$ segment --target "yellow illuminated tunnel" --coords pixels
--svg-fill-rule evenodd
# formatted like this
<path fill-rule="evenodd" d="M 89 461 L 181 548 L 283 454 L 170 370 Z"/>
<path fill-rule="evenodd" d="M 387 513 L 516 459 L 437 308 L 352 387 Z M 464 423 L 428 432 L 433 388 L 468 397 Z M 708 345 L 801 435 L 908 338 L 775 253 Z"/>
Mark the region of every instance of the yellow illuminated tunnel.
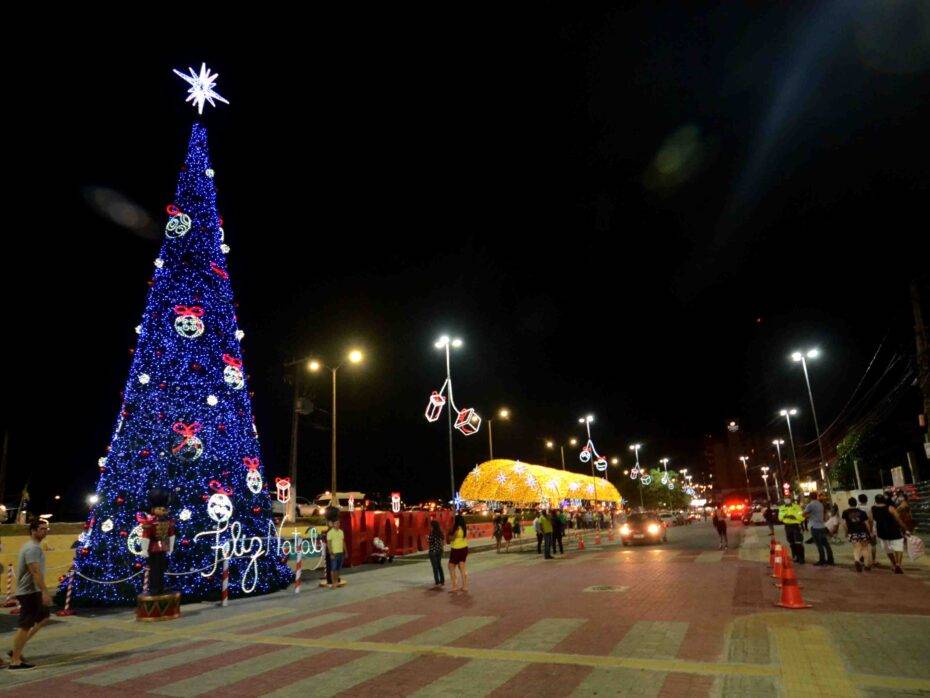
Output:
<path fill-rule="evenodd" d="M 547 502 L 553 503 L 566 499 L 579 499 L 602 502 L 613 502 L 620 503 L 622 499 L 616 488 L 604 478 L 598 478 L 562 470 L 505 459 L 496 459 L 479 464 L 467 475 L 460 489 L 460 498 L 469 501 L 491 501 L 512 502 L 516 504 L 529 504 Z"/>

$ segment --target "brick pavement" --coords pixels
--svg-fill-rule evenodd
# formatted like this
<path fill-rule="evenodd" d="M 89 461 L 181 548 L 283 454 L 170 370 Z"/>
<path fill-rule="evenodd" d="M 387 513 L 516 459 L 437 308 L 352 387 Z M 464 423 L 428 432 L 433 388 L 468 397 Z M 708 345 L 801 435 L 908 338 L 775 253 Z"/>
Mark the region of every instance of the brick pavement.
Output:
<path fill-rule="evenodd" d="M 797 567 L 805 599 L 815 605 L 811 610 L 789 611 L 773 607 L 778 593 L 767 573 L 767 530 L 733 528 L 731 549 L 721 554 L 709 526 L 699 524 L 670 531 L 670 545 L 628 548 L 606 543 L 579 552 L 573 543 L 562 558 L 545 562 L 532 550 L 498 555 L 490 551 L 469 557 L 470 595 L 432 591 L 428 561 L 385 566 L 347 576 L 350 585 L 338 591 L 307 586 L 300 596 L 285 593 L 235 601 L 225 610 L 208 604 L 185 605 L 182 620 L 161 624 L 138 624 L 125 612 L 58 619 L 29 645 L 29 654 L 42 668 L 20 674 L 0 671 L 0 688 L 23 696 L 144 694 L 190 696 L 219 691 L 243 695 L 501 695 L 535 692 L 581 695 L 693 696 L 930 694 L 930 572 L 924 565 L 909 565 L 905 576 L 893 576 L 887 569 L 859 575 L 847 568 Z M 0 616 L 8 629 L 13 618 Z"/>

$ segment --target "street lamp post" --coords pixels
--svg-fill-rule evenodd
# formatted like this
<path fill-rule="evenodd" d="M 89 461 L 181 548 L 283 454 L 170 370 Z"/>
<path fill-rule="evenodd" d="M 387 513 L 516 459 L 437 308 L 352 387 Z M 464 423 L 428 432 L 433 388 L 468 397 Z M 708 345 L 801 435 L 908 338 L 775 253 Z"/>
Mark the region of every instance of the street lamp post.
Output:
<path fill-rule="evenodd" d="M 773 439 L 772 444 L 776 447 L 777 455 L 777 466 L 773 472 L 775 474 L 776 482 L 776 488 L 777 486 L 777 473 L 781 471 L 782 467 L 782 461 L 780 449 L 784 443 L 784 439 Z"/>
<path fill-rule="evenodd" d="M 450 405 L 454 405 L 451 376 L 451 366 L 450 347 L 460 348 L 464 342 L 459 338 L 450 339 L 448 336 L 442 336 L 435 344 L 436 348 L 445 350 L 445 354 L 447 373 L 446 382 L 448 390 L 448 398 Z M 448 433 L 449 455 L 451 498 L 455 500 L 455 488 L 454 465 L 452 431 L 453 427 L 452 416 L 452 409 L 448 409 Z"/>
<path fill-rule="evenodd" d="M 747 456 L 740 456 L 738 460 L 741 460 L 744 467 L 744 472 L 746 480 L 747 490 L 747 495 L 750 506 L 752 502 L 752 497 L 750 489 L 750 485 L 748 475 L 748 468 L 747 464 L 748 458 Z"/>
<path fill-rule="evenodd" d="M 771 503 L 771 498 L 767 482 L 769 467 L 767 466 L 761 466 L 762 477 L 765 485 L 766 497 L 770 505 Z"/>
<path fill-rule="evenodd" d="M 588 438 L 587 447 L 593 449 L 593 444 L 591 436 L 590 424 L 594 419 L 593 415 L 588 415 L 585 417 L 579 418 L 579 423 L 583 423 L 585 425 Z M 597 487 L 594 466 L 594 458 L 596 454 L 590 456 L 591 466 L 591 472 L 594 489 L 594 509 L 596 514 L 597 508 Z M 595 525 L 599 528 L 598 520 L 595 515 Z"/>
<path fill-rule="evenodd" d="M 629 450 L 633 451 L 635 455 L 635 464 L 634 471 L 636 475 L 635 479 L 639 480 L 639 491 L 641 508 L 644 508 L 644 502 L 643 498 L 641 474 L 638 454 L 642 444 L 638 443 L 634 443 L 629 446 Z"/>
<path fill-rule="evenodd" d="M 810 401 L 820 457 L 821 468 L 824 468 L 824 477 L 828 492 L 832 501 L 832 489 L 822 446 L 821 435 L 814 405 L 814 401 L 806 362 L 806 358 L 816 358 L 819 354 L 819 349 L 814 348 L 804 352 L 796 351 L 791 355 L 793 360 L 802 364 L 803 371 Z"/>
<path fill-rule="evenodd" d="M 494 460 L 493 449 L 493 431 L 492 426 L 493 422 L 493 418 L 489 418 L 487 421 L 489 440 L 489 460 Z M 505 420 L 509 419 L 510 414 L 508 408 L 501 408 L 498 413 L 498 417 Z"/>
<path fill-rule="evenodd" d="M 790 418 L 798 414 L 798 410 L 794 408 L 787 408 L 781 410 L 779 414 L 786 419 L 793 461 L 795 468 L 798 487 L 800 487 L 800 477 L 797 458 Z"/>
<path fill-rule="evenodd" d="M 331 422 L 331 493 L 330 506 L 338 506 L 337 483 L 337 376 L 342 364 L 332 367 L 326 366 L 314 359 L 309 362 L 308 367 L 311 372 L 317 372 L 322 368 L 327 368 L 332 374 Z M 348 359 L 351 364 L 360 364 L 364 358 L 361 351 L 354 349 L 348 353 Z M 291 499 L 296 501 L 293 494 Z"/>

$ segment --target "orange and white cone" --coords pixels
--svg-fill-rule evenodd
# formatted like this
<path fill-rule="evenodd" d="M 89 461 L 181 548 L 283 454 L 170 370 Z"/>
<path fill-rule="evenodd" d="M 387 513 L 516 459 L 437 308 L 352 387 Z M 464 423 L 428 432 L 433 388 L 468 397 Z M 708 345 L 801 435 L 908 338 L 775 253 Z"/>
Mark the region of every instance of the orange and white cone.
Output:
<path fill-rule="evenodd" d="M 783 560 L 782 573 L 782 577 L 773 584 L 778 588 L 782 588 L 782 582 L 790 569 L 793 574 L 793 566 L 792 559 L 786 555 Z M 798 583 L 798 588 L 803 588 L 802 584 Z"/>
<path fill-rule="evenodd" d="M 785 575 L 782 580 L 781 592 L 781 596 L 779 601 L 775 603 L 775 606 L 791 609 L 804 609 L 813 607 L 809 604 L 805 604 L 801 595 L 800 588 L 795 575 L 793 566 L 788 565 L 784 571 Z"/>
<path fill-rule="evenodd" d="M 776 544 L 773 562 L 772 574 L 770 576 L 776 579 L 782 579 L 783 571 L 783 551 L 780 544 Z"/>
<path fill-rule="evenodd" d="M 578 545 L 578 550 L 584 550 L 585 546 L 582 534 L 579 532 L 577 541 Z"/>
<path fill-rule="evenodd" d="M 601 539 L 600 530 L 596 529 L 595 533 L 594 544 L 597 545 L 601 545 Z"/>

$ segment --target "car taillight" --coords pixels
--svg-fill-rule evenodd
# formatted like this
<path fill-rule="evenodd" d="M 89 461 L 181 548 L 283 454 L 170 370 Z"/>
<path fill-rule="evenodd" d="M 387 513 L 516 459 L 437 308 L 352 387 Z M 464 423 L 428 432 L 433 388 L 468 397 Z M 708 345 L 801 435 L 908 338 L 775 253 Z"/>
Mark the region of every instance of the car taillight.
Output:
<path fill-rule="evenodd" d="M 647 529 L 650 534 L 656 534 L 658 533 L 660 529 L 659 525 L 652 523 L 653 524 L 649 524 L 648 529 Z"/>
<path fill-rule="evenodd" d="M 624 524 L 620 527 L 620 531 L 621 535 L 625 536 L 630 535 L 631 531 L 630 526 L 626 524 Z"/>

